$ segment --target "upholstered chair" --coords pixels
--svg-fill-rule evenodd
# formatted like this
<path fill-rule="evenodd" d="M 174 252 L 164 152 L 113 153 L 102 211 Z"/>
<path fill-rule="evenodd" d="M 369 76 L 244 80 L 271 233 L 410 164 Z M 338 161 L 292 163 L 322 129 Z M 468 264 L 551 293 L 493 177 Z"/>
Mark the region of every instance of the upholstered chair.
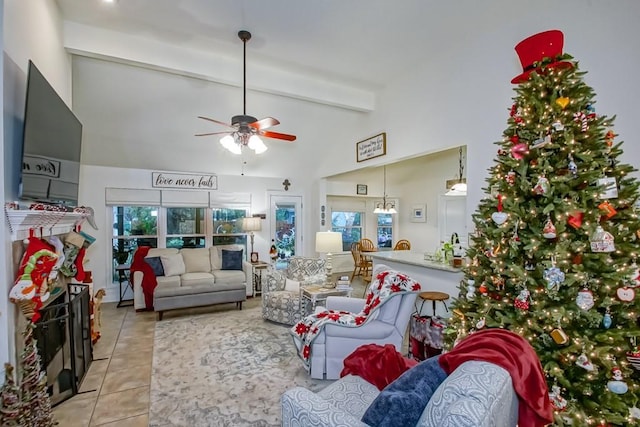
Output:
<path fill-rule="evenodd" d="M 407 293 L 394 296 L 371 312 L 372 319 L 358 327 L 349 327 L 336 324 L 327 324 L 311 344 L 310 371 L 311 378 L 320 379 L 338 379 L 343 368 L 343 360 L 360 346 L 367 344 L 392 344 L 396 347 L 397 351 L 402 353 L 402 347 L 404 336 L 413 310 L 417 293 Z M 362 312 L 366 300 L 358 298 L 338 297 L 332 296 L 327 298 L 325 309 L 346 311 L 354 313 Z M 374 267 L 373 273 L 374 277 L 382 270 L 389 268 L 381 264 Z"/>
<path fill-rule="evenodd" d="M 290 258 L 287 270 L 277 270 L 272 267 L 268 269 L 263 283 L 262 304 L 262 314 L 264 319 L 286 324 L 292 325 L 301 320 L 303 312 L 301 304 L 301 297 L 300 286 L 315 285 L 322 285 L 326 279 L 325 260 L 316 258 L 296 257 Z"/>

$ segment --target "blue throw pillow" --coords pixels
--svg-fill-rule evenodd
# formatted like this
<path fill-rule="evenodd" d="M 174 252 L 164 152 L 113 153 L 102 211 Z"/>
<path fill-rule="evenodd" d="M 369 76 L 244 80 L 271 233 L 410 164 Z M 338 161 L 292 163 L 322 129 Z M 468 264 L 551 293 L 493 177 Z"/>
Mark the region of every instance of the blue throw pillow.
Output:
<path fill-rule="evenodd" d="M 243 256 L 243 250 L 228 250 L 222 249 L 222 270 L 242 270 Z"/>
<path fill-rule="evenodd" d="M 147 257 L 146 259 L 145 257 L 145 262 L 150 265 L 156 277 L 163 276 L 165 275 L 163 266 L 160 257 Z"/>
<path fill-rule="evenodd" d="M 446 379 L 447 375 L 438 362 L 439 355 L 425 360 L 407 371 L 386 387 L 380 393 L 364 414 L 362 421 L 368 425 L 375 427 L 386 426 L 390 427 L 403 426 L 413 426 L 417 424 L 429 400 L 440 384 Z"/>

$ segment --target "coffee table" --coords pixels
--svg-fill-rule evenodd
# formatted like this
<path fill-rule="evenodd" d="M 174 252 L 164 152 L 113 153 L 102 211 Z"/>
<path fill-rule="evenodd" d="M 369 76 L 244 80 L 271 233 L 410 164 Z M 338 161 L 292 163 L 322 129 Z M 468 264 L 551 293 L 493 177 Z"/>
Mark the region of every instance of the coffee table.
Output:
<path fill-rule="evenodd" d="M 325 303 L 328 296 L 344 296 L 351 297 L 351 289 L 344 290 L 335 288 L 329 288 L 318 286 L 306 286 L 301 288 L 301 310 L 304 317 L 314 312 L 318 303 Z"/>

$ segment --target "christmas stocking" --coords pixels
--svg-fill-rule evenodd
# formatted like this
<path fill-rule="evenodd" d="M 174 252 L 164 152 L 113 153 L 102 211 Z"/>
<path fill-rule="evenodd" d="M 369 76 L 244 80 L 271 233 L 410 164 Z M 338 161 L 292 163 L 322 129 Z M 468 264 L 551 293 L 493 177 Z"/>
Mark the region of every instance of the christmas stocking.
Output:
<path fill-rule="evenodd" d="M 51 246 L 42 240 L 30 236 L 29 242 L 22 259 L 19 269 L 18 276 L 10 292 L 10 299 L 14 302 L 21 300 L 31 300 L 35 302 L 33 322 L 39 318 L 38 310 L 49 297 L 48 278 L 57 260 L 57 256 Z"/>
<path fill-rule="evenodd" d="M 84 246 L 79 249 L 74 265 L 75 264 L 76 273 L 75 275 L 75 279 L 80 282 L 84 282 L 85 274 L 84 268 L 83 266 L 83 262 L 86 250 Z"/>
<path fill-rule="evenodd" d="M 74 277 L 77 273 L 77 267 L 75 263 L 77 257 L 84 243 L 84 238 L 71 230 L 65 239 L 64 248 L 64 252 L 65 260 L 59 270 L 62 274 L 68 277 Z"/>

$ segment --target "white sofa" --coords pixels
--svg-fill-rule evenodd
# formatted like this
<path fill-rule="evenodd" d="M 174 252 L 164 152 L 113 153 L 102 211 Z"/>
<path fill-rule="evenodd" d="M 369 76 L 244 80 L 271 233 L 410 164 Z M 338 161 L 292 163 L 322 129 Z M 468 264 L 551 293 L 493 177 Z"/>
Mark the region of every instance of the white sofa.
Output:
<path fill-rule="evenodd" d="M 151 248 L 144 259 L 159 257 L 162 261 L 165 272 L 165 276 L 156 276 L 157 286 L 154 292 L 154 308 L 161 320 L 163 311 L 172 309 L 185 308 L 221 303 L 236 302 L 241 309 L 241 304 L 248 296 L 252 295 L 252 276 L 253 272 L 251 263 L 242 259 L 242 270 L 223 270 L 223 250 L 234 251 L 244 249 L 238 245 L 224 245 L 207 248 L 187 248 L 178 250 L 174 248 Z M 132 281 L 134 292 L 134 309 L 145 309 L 144 295 L 141 286 L 144 275 L 141 271 L 134 271 Z"/>

